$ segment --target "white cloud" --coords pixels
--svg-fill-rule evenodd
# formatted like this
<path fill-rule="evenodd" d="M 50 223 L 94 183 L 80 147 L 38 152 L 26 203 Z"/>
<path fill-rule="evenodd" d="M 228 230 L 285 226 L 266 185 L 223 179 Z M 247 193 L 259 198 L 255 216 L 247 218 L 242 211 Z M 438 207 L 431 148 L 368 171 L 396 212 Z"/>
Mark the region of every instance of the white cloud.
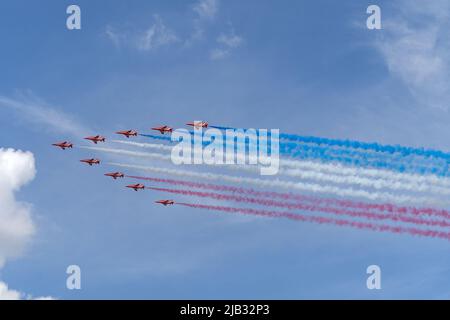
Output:
<path fill-rule="evenodd" d="M 31 216 L 31 208 L 29 204 L 23 203 L 16 200 L 14 193 L 18 191 L 22 187 L 34 179 L 36 173 L 35 166 L 34 157 L 31 152 L 24 152 L 19 150 L 7 149 L 0 149 L 0 267 L 2 267 L 7 259 L 19 255 L 34 233 L 35 229 Z"/>
<path fill-rule="evenodd" d="M 9 289 L 7 284 L 3 282 L 0 281 L 0 300 L 20 300 L 23 295 L 19 292 L 14 290 Z"/>
<path fill-rule="evenodd" d="M 409 0 L 400 2 L 393 20 L 386 17 L 380 39 L 376 42 L 376 46 L 383 56 L 391 74 L 400 79 L 407 87 L 420 104 L 449 110 L 448 100 L 450 96 L 450 53 L 449 49 L 450 31 L 449 15 L 450 11 L 450 3 L 446 0 L 439 0 L 427 2 Z"/>
<path fill-rule="evenodd" d="M 142 35 L 138 37 L 137 43 L 137 47 L 141 50 L 146 51 L 151 51 L 156 49 L 160 47 L 168 45 L 178 41 L 178 39 L 174 32 L 165 25 L 163 21 L 158 15 L 154 15 L 154 22 L 150 28 L 145 31 Z"/>
<path fill-rule="evenodd" d="M 36 174 L 34 155 L 30 152 L 25 152 L 18 150 L 0 148 L 0 269 L 5 264 L 6 260 L 20 255 L 25 247 L 30 241 L 35 231 L 35 227 L 31 215 L 31 205 L 16 200 L 15 195 L 22 187 L 32 181 Z M 8 288 L 6 283 L 0 281 L 0 300 L 39 299 L 53 299 L 50 297 L 42 297 L 34 298 L 30 296 Z"/>
<path fill-rule="evenodd" d="M 82 133 L 92 132 L 82 125 L 75 119 L 71 116 L 66 114 L 60 110 L 50 106 L 38 98 L 30 94 L 26 95 L 23 95 L 18 98 L 12 98 L 0 95 L 0 106 L 15 110 L 17 115 L 23 119 L 31 123 L 41 125 L 48 129 L 54 130 L 59 133 L 66 133 L 74 136 L 78 136 Z"/>
<path fill-rule="evenodd" d="M 243 42 L 243 38 L 235 34 L 234 30 L 231 26 L 231 31 L 227 34 L 222 33 L 216 40 L 219 45 L 219 47 L 211 50 L 210 55 L 210 59 L 214 60 L 218 60 L 223 59 L 230 55 L 232 51 L 240 46 Z"/>
<path fill-rule="evenodd" d="M 49 296 L 39 297 L 34 298 L 34 297 L 9 288 L 7 284 L 1 281 L 0 282 L 0 300 L 55 300 L 55 298 Z"/>
<path fill-rule="evenodd" d="M 211 19 L 215 18 L 219 8 L 219 0 L 200 0 L 194 5 L 193 9 L 198 15 L 201 18 Z"/>

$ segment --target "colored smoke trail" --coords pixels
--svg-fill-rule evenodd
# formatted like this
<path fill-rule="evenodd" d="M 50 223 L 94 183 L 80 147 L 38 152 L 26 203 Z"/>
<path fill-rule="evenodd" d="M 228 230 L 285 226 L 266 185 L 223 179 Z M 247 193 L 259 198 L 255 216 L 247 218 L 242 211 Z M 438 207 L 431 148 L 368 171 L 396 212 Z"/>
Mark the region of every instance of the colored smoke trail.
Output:
<path fill-rule="evenodd" d="M 404 156 L 415 155 L 431 158 L 438 158 L 450 161 L 450 153 L 431 149 L 408 147 L 397 145 L 385 145 L 374 142 L 371 143 L 344 139 L 333 139 L 310 136 L 306 136 L 291 134 L 281 133 L 279 138 L 294 142 L 308 143 L 320 145 L 332 146 L 373 151 L 378 152 L 384 152 L 392 154 L 394 153 L 398 153 Z M 238 128 L 215 126 L 211 126 L 211 127 L 222 130 L 239 130 Z"/>
<path fill-rule="evenodd" d="M 208 192 L 201 192 L 189 190 L 170 189 L 166 188 L 147 187 L 147 189 L 181 195 L 201 197 L 224 201 L 233 201 L 239 203 L 249 203 L 263 206 L 284 208 L 292 210 L 301 210 L 313 212 L 318 212 L 329 213 L 337 215 L 345 215 L 358 218 L 366 218 L 372 220 L 389 220 L 397 222 L 402 222 L 411 223 L 419 225 L 431 226 L 448 227 L 450 226 L 450 222 L 433 220 L 425 220 L 421 218 L 414 218 L 402 215 L 391 214 L 375 213 L 360 211 L 355 211 L 326 207 L 322 207 L 314 205 L 309 205 L 301 203 L 295 203 L 283 202 L 267 199 L 254 198 Z"/>
<path fill-rule="evenodd" d="M 322 174 L 329 181 L 340 183 L 340 182 L 356 184 L 364 186 L 370 186 L 378 189 L 383 188 L 390 188 L 396 190 L 402 189 L 422 192 L 425 191 L 437 192 L 447 194 L 450 192 L 450 179 L 433 175 L 423 175 L 403 173 L 396 173 L 389 170 L 371 169 L 345 166 L 340 164 L 315 162 L 313 161 L 280 159 L 280 164 L 282 168 L 281 173 L 292 176 L 303 177 L 305 174 L 310 175 L 305 171 L 315 171 Z M 151 149 L 171 151 L 172 147 L 168 145 L 159 144 L 143 143 L 119 140 L 113 140 L 112 142 L 144 148 Z M 296 169 L 291 171 L 289 168 Z M 350 178 L 347 176 L 356 176 Z"/>
<path fill-rule="evenodd" d="M 390 154 L 381 154 L 376 155 L 365 152 L 350 152 L 345 149 L 336 149 L 317 147 L 312 147 L 308 145 L 299 145 L 296 150 L 285 150 L 280 144 L 280 154 L 289 156 L 294 159 L 308 159 L 319 160 L 323 162 L 336 162 L 351 166 L 356 166 L 380 169 L 385 169 L 403 173 L 404 172 L 423 174 L 433 174 L 446 177 L 450 175 L 449 167 L 447 162 L 442 163 L 442 159 L 437 163 L 433 160 L 424 161 L 424 160 L 419 161 L 406 158 L 405 159 L 399 158 L 395 161 Z"/>
<path fill-rule="evenodd" d="M 405 157 L 415 154 L 402 155 L 404 154 L 396 155 L 392 153 L 388 153 L 370 150 L 364 150 L 360 151 L 351 149 L 340 148 L 342 149 L 331 148 L 328 146 L 303 144 L 285 143 L 281 142 L 279 146 L 280 155 L 292 157 L 292 159 L 317 160 L 324 162 L 342 163 L 348 166 L 355 166 L 386 170 L 390 170 L 402 173 L 406 172 L 414 174 L 432 174 L 444 177 L 450 176 L 449 163 L 440 158 L 424 159 L 410 159 Z M 141 134 L 141 136 L 172 142 L 170 137 L 158 136 L 146 134 Z M 206 146 L 210 143 L 205 142 L 201 145 Z M 235 149 L 238 147 L 236 143 Z"/>
<path fill-rule="evenodd" d="M 228 192 L 241 195 L 244 194 L 263 198 L 287 200 L 313 203 L 317 205 L 335 206 L 353 209 L 359 209 L 368 211 L 373 210 L 381 212 L 387 212 L 401 215 L 408 214 L 416 216 L 426 215 L 427 216 L 435 216 L 450 219 L 450 211 L 431 208 L 422 208 L 399 206 L 387 203 L 383 204 L 376 204 L 329 198 L 322 198 L 304 195 L 266 191 L 260 191 L 248 188 L 214 184 L 162 178 L 134 176 L 126 176 L 133 179 L 163 183 L 179 186 L 183 186 L 191 188 L 224 192 Z"/>
<path fill-rule="evenodd" d="M 138 134 L 141 136 L 147 137 L 158 140 L 169 141 L 171 142 L 171 138 L 169 137 L 164 136 L 160 136 L 148 134 Z"/>
<path fill-rule="evenodd" d="M 388 232 L 398 234 L 409 234 L 415 236 L 420 236 L 450 240 L 450 233 L 441 231 L 431 230 L 425 230 L 409 227 L 403 227 L 369 223 L 365 222 L 359 222 L 347 220 L 324 217 L 310 216 L 285 212 L 262 210 L 247 208 L 240 208 L 208 205 L 185 203 L 175 203 L 175 204 L 187 207 L 212 211 L 218 211 L 230 213 L 235 213 L 260 216 L 274 218 L 286 218 L 292 220 L 304 222 L 309 222 L 321 224 L 330 224 L 338 226 L 344 226 L 381 232 Z"/>
<path fill-rule="evenodd" d="M 226 127 L 220 126 L 209 125 L 209 127 L 221 130 L 238 130 L 240 129 L 230 127 Z"/>

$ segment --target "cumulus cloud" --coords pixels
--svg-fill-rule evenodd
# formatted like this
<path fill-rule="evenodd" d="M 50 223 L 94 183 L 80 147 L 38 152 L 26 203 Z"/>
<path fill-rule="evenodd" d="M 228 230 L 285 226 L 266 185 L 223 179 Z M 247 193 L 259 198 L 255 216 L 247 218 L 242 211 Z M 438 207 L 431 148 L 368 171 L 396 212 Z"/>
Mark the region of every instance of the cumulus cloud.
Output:
<path fill-rule="evenodd" d="M 450 48 L 449 44 L 450 36 L 450 3 L 446 0 L 439 0 L 427 2 L 412 0 L 398 2 L 394 16 L 383 21 L 384 27 L 380 37 L 375 46 L 383 56 L 391 74 L 399 79 L 405 84 L 412 94 L 421 104 L 448 110 L 448 100 L 450 96 Z"/>
<path fill-rule="evenodd" d="M 7 284 L 1 281 L 0 282 L 0 300 L 55 300 L 54 298 L 49 296 L 39 297 L 34 298 L 33 296 L 14 290 L 9 288 Z"/>
<path fill-rule="evenodd" d="M 34 157 L 32 153 L 18 150 L 0 148 L 0 269 L 4 265 L 7 260 L 18 256 L 22 253 L 25 247 L 30 241 L 35 231 L 35 227 L 31 215 L 31 205 L 17 200 L 14 195 L 25 185 L 32 181 L 36 175 L 35 162 Z M 0 300 L 39 299 L 53 299 L 50 297 L 42 297 L 34 298 L 31 296 L 8 288 L 6 283 L 0 281 Z"/>
<path fill-rule="evenodd" d="M 240 46 L 243 42 L 243 37 L 236 35 L 234 30 L 231 26 L 230 32 L 226 34 L 224 33 L 220 34 L 216 41 L 219 46 L 211 50 L 210 55 L 211 60 L 218 60 L 223 59 L 230 55 L 232 51 Z"/>
<path fill-rule="evenodd" d="M 20 300 L 23 295 L 19 292 L 8 288 L 8 285 L 5 283 L 0 281 L 0 300 Z"/>
<path fill-rule="evenodd" d="M 19 255 L 34 233 L 35 229 L 31 216 L 31 205 L 15 200 L 15 192 L 19 191 L 21 187 L 33 180 L 36 174 L 34 157 L 31 152 L 24 152 L 19 150 L 7 149 L 0 149 L 0 267 L 2 267 L 7 259 Z"/>

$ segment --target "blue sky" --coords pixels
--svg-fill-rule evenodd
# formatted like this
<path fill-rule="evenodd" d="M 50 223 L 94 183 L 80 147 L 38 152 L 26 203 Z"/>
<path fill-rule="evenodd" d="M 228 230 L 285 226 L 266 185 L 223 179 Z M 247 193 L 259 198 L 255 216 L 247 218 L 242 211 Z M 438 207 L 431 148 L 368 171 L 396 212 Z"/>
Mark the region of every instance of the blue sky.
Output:
<path fill-rule="evenodd" d="M 239 127 L 278 128 L 282 131 L 317 136 L 450 149 L 448 140 L 449 100 L 449 5 L 446 0 L 425 4 L 418 1 L 376 1 L 382 11 L 383 30 L 367 30 L 366 23 L 368 1 L 211 1 L 207 10 L 196 10 L 205 0 L 179 1 L 75 1 L 82 9 L 82 30 L 68 31 L 65 26 L 69 1 L 41 1 L 37 3 L 20 0 L 0 3 L 0 37 L 2 44 L 0 55 L 0 146 L 30 151 L 34 154 L 37 173 L 35 179 L 15 194 L 17 199 L 31 204 L 36 233 L 19 257 L 9 259 L 0 271 L 0 279 L 16 290 L 38 296 L 51 296 L 64 299 L 93 298 L 182 299 L 249 298 L 273 299 L 334 298 L 448 298 L 449 245 L 444 241 L 351 230 L 329 226 L 237 217 L 176 207 L 166 208 L 153 205 L 154 195 L 123 191 L 122 182 L 115 183 L 103 177 L 104 168 L 87 168 L 78 163 L 78 158 L 91 155 L 85 149 L 60 152 L 48 146 L 53 142 L 98 133 L 110 136 L 118 129 L 146 129 L 162 123 L 181 128 L 188 120 L 203 119 L 215 124 Z M 382 269 L 383 290 L 371 291 L 366 288 L 366 267 L 377 263 Z M 78 264 L 82 270 L 82 290 L 66 290 L 66 266 Z M 144 36 L 153 30 L 151 41 Z"/>

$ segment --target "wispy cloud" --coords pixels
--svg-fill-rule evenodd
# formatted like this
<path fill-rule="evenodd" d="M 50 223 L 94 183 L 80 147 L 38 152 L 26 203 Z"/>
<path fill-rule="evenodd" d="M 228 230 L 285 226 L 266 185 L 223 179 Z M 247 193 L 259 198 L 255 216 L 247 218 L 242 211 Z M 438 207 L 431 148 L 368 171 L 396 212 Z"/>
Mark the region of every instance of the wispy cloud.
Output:
<path fill-rule="evenodd" d="M 59 108 L 48 105 L 47 103 L 30 93 L 24 95 L 22 94 L 17 97 L 12 97 L 0 96 L 0 107 L 11 109 L 15 111 L 17 116 L 28 122 L 45 127 L 46 130 L 52 130 L 60 133 L 69 134 L 73 136 L 78 136 L 82 133 L 87 133 L 91 131 L 80 123 L 72 116 L 65 113 L 61 110 Z"/>
<path fill-rule="evenodd" d="M 196 12 L 200 18 L 205 19 L 214 19 L 218 12 L 219 8 L 219 0 L 200 0 L 194 5 L 193 9 L 195 13 Z"/>
<path fill-rule="evenodd" d="M 106 27 L 105 34 L 110 41 L 117 47 L 120 47 L 124 41 L 125 40 L 124 35 L 118 32 L 115 28 L 110 25 L 107 25 Z"/>
<path fill-rule="evenodd" d="M 204 37 L 205 31 L 208 23 L 214 21 L 219 11 L 219 0 L 199 0 L 191 7 L 195 15 L 193 22 L 193 29 L 189 37 L 185 41 L 185 45 L 188 46 Z"/>
<path fill-rule="evenodd" d="M 137 48 L 144 51 L 150 51 L 155 50 L 160 47 L 168 45 L 178 41 L 176 34 L 170 29 L 166 26 L 160 16 L 154 15 L 153 19 L 154 19 L 153 23 L 143 34 L 138 37 L 137 42 Z"/>
<path fill-rule="evenodd" d="M 105 33 L 106 37 L 118 48 L 123 47 L 127 47 L 145 52 L 155 51 L 162 47 L 170 45 L 179 41 L 178 37 L 174 31 L 166 25 L 162 18 L 159 15 L 155 14 L 151 25 L 146 30 L 137 32 L 125 31 L 118 30 L 117 28 L 110 25 L 106 25 Z"/>
<path fill-rule="evenodd" d="M 218 60 L 223 59 L 229 56 L 233 50 L 241 46 L 244 40 L 241 36 L 236 35 L 234 30 L 232 26 L 231 26 L 230 30 L 227 34 L 223 33 L 215 40 L 219 46 L 211 50 L 210 55 L 211 60 Z"/>
<path fill-rule="evenodd" d="M 392 75 L 400 79 L 407 87 L 420 104 L 448 110 L 448 101 L 450 97 L 450 48 L 449 44 L 450 34 L 450 2 L 443 0 L 428 2 L 407 0 L 399 3 L 393 19 L 385 19 L 383 32 L 376 44 L 376 48 L 381 52 Z"/>

